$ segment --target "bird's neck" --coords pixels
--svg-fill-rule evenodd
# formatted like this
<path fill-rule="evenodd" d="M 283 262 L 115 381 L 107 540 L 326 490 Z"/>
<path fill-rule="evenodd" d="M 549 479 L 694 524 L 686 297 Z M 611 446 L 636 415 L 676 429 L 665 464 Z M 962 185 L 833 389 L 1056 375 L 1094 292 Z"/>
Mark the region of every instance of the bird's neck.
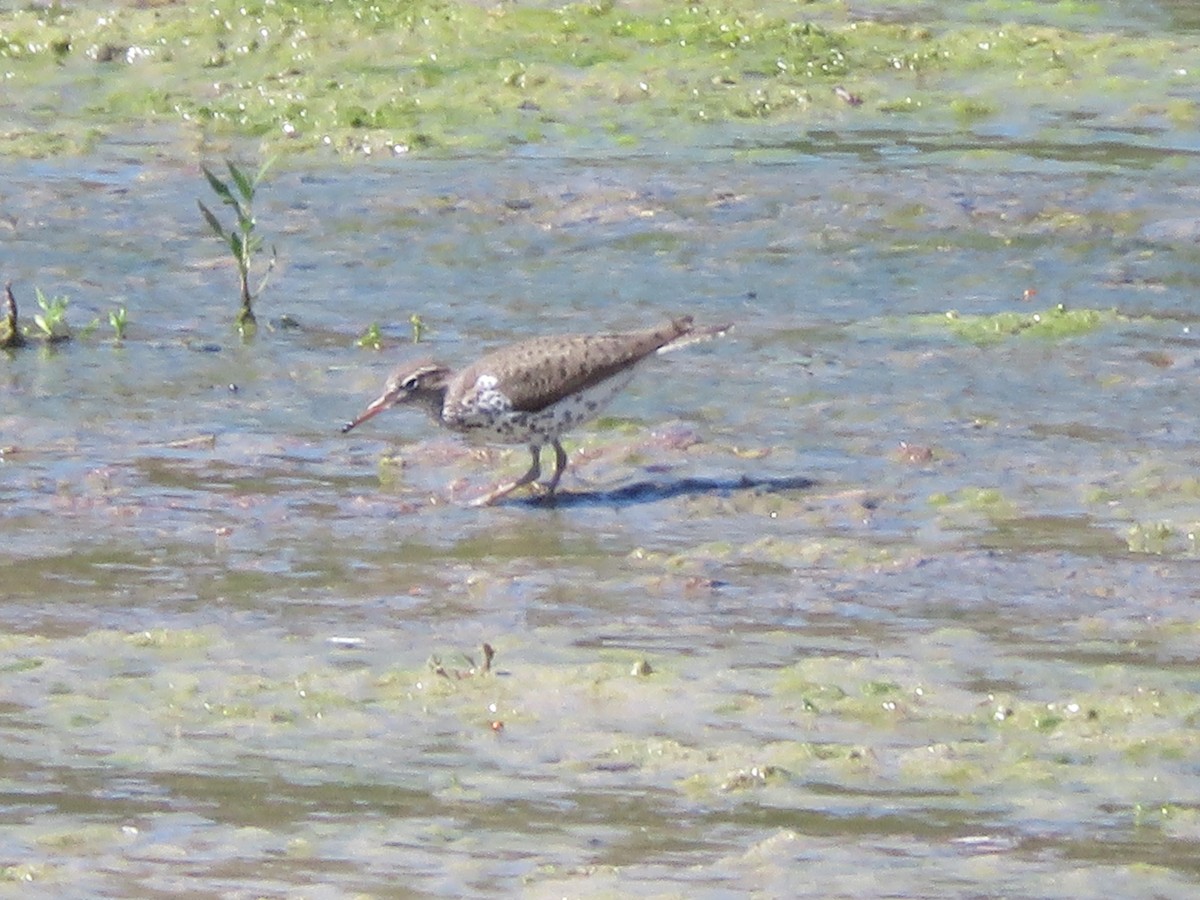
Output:
<path fill-rule="evenodd" d="M 423 410 L 436 422 L 441 423 L 444 403 L 448 385 L 448 381 L 444 380 L 436 384 L 421 386 L 410 395 L 409 402 Z"/>

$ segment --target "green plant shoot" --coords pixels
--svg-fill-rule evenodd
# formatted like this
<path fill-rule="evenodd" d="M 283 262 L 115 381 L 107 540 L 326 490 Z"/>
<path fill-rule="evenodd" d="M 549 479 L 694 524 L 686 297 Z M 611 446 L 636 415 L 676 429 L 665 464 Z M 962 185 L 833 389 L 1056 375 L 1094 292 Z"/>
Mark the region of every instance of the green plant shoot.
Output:
<path fill-rule="evenodd" d="M 48 298 L 44 295 L 40 288 L 35 288 L 35 298 L 41 312 L 34 315 L 34 321 L 44 339 L 49 342 L 56 342 L 68 340 L 70 335 L 66 319 L 66 314 L 69 301 L 68 297 L 64 295 L 58 295 Z"/>
<path fill-rule="evenodd" d="M 213 191 L 225 205 L 232 207 L 235 217 L 234 227 L 226 229 L 214 213 L 201 201 L 197 201 L 200 210 L 213 233 L 229 247 L 238 271 L 241 301 L 241 308 L 235 321 L 243 331 L 257 324 L 252 307 L 253 302 L 265 288 L 276 261 L 276 249 L 271 247 L 271 257 L 266 270 L 256 288 L 252 290 L 250 284 L 252 263 L 255 255 L 262 247 L 262 238 L 255 233 L 256 222 L 253 210 L 253 202 L 258 186 L 275 160 L 271 158 L 265 161 L 254 175 L 250 176 L 233 162 L 225 160 L 230 177 L 230 183 L 223 182 L 206 166 L 202 165 L 201 169 Z"/>
<path fill-rule="evenodd" d="M 356 343 L 358 347 L 381 350 L 383 342 L 380 327 L 378 323 L 372 323 L 358 339 Z"/>
<path fill-rule="evenodd" d="M 114 333 L 114 340 L 118 342 L 125 340 L 127 325 L 127 316 L 125 307 L 122 306 L 109 311 L 108 318 L 109 323 Z"/>

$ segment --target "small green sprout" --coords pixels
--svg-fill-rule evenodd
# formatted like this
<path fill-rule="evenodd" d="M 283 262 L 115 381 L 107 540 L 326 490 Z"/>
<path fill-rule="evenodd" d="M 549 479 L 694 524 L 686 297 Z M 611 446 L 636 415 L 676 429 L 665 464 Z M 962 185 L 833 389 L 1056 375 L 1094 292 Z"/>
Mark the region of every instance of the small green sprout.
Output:
<path fill-rule="evenodd" d="M 426 326 L 422 318 L 419 314 L 413 313 L 410 317 L 409 321 L 412 331 L 412 342 L 416 344 L 421 342 L 423 335 L 426 330 Z"/>
<path fill-rule="evenodd" d="M 127 314 L 124 306 L 109 311 L 108 317 L 108 321 L 114 333 L 114 340 L 120 342 L 125 339 L 127 327 Z"/>
<path fill-rule="evenodd" d="M 225 160 L 231 180 L 228 185 L 205 166 L 200 167 L 212 189 L 225 205 L 231 206 L 235 213 L 236 225 L 227 230 L 213 212 L 202 201 L 197 201 L 201 212 L 212 231 L 219 239 L 228 244 L 238 270 L 241 300 L 241 308 L 236 319 L 237 325 L 243 330 L 251 329 L 257 324 L 251 305 L 264 289 L 277 258 L 275 248 L 271 247 L 271 258 L 258 286 L 252 291 L 250 285 L 251 266 L 254 256 L 262 247 L 262 239 L 255 233 L 256 223 L 253 211 L 253 202 L 257 188 L 273 163 L 274 158 L 266 160 L 254 175 L 250 176 L 232 161 Z"/>
<path fill-rule="evenodd" d="M 38 305 L 42 312 L 34 315 L 34 321 L 41 333 L 41 337 L 48 342 L 54 343 L 71 339 L 66 319 L 66 313 L 70 298 L 64 295 L 58 295 L 48 298 L 44 295 L 40 288 L 35 288 L 35 297 Z"/>
<path fill-rule="evenodd" d="M 361 348 L 378 350 L 382 349 L 383 342 L 380 327 L 378 323 L 372 323 L 361 336 L 357 339 L 356 344 Z"/>

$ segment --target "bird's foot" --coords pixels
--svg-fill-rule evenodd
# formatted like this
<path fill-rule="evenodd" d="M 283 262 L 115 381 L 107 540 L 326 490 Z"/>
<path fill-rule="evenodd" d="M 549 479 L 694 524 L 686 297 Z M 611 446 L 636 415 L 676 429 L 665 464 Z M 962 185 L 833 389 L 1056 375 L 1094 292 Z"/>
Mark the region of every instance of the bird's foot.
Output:
<path fill-rule="evenodd" d="M 530 483 L 525 481 L 517 481 L 499 485 L 487 493 L 470 502 L 468 506 L 475 507 L 490 506 L 508 496 L 518 489 Z"/>
<path fill-rule="evenodd" d="M 468 506 L 472 508 L 478 508 L 492 505 L 509 494 L 512 490 L 511 486 L 506 486 L 508 490 L 494 489 L 486 494 L 469 501 Z"/>
<path fill-rule="evenodd" d="M 547 504 L 553 503 L 556 486 L 553 482 L 518 482 L 503 484 L 495 488 L 484 495 L 469 502 L 469 507 L 478 507 L 489 506 L 505 498 L 521 487 L 528 487 L 534 499 Z"/>
<path fill-rule="evenodd" d="M 545 505 L 550 505 L 554 503 L 556 495 L 556 484 L 549 482 L 535 482 L 530 485 L 530 489 L 533 496 L 537 501 Z"/>

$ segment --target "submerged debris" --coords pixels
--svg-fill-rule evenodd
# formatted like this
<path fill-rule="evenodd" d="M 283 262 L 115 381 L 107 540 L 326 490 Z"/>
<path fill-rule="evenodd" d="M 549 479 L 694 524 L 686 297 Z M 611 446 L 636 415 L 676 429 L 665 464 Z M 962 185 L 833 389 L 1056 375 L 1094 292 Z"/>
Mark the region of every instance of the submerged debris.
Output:
<path fill-rule="evenodd" d="M 18 312 L 10 281 L 5 284 L 6 300 L 4 318 L 0 322 L 0 348 L 7 349 L 20 347 L 25 344 L 25 339 L 19 330 L 18 321 Z"/>
<path fill-rule="evenodd" d="M 856 107 L 862 105 L 863 101 L 860 95 L 855 94 L 849 91 L 839 84 L 833 90 L 835 95 L 841 100 L 851 106 Z"/>
<path fill-rule="evenodd" d="M 763 765 L 740 770 L 732 775 L 724 781 L 719 789 L 723 792 L 735 791 L 764 786 L 770 781 L 784 780 L 791 775 L 788 771 L 780 767 L 772 765 Z"/>
<path fill-rule="evenodd" d="M 481 645 L 483 660 L 482 665 L 477 665 L 474 658 L 465 652 L 463 656 L 470 667 L 465 670 L 455 669 L 447 670 L 438 656 L 434 655 L 429 658 L 428 664 L 431 671 L 440 676 L 450 679 L 461 680 L 490 672 L 495 653 L 494 648 L 487 641 Z"/>

